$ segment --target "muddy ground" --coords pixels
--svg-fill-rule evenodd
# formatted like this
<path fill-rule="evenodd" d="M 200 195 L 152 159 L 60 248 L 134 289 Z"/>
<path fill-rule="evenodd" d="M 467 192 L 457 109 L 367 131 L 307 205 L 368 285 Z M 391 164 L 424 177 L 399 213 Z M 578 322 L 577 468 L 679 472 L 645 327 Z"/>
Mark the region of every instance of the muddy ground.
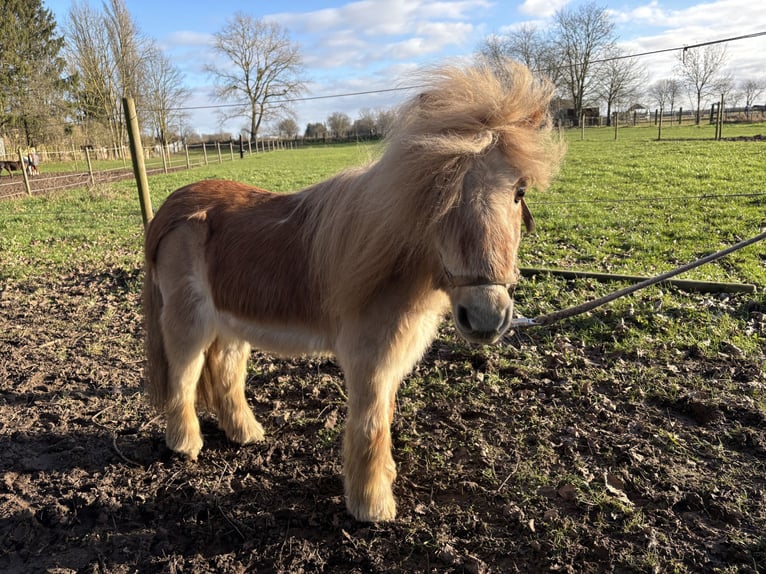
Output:
<path fill-rule="evenodd" d="M 254 352 L 247 397 L 268 432 L 264 443 L 247 447 L 232 446 L 210 418 L 204 418 L 205 446 L 197 463 L 185 462 L 168 451 L 163 442 L 163 422 L 143 402 L 139 269 L 84 270 L 36 281 L 2 280 L 0 311 L 0 572 L 282 572 L 766 572 L 766 426 L 763 366 L 726 347 L 713 357 L 692 346 L 673 350 L 674 362 L 650 352 L 627 353 L 607 341 L 579 341 L 574 326 L 527 331 L 503 348 L 471 348 L 457 340 L 449 324 L 400 393 L 393 433 L 399 476 L 395 484 L 400 516 L 394 523 L 372 525 L 355 522 L 343 508 L 340 454 L 344 412 L 341 372 L 331 359 L 278 360 Z M 749 328 L 765 331 L 763 294 L 704 300 L 711 314 L 734 314 Z M 607 311 L 599 316 L 616 338 L 625 320 Z M 669 392 L 647 391 L 653 378 Z M 699 381 L 709 381 L 711 391 L 700 391 Z"/>

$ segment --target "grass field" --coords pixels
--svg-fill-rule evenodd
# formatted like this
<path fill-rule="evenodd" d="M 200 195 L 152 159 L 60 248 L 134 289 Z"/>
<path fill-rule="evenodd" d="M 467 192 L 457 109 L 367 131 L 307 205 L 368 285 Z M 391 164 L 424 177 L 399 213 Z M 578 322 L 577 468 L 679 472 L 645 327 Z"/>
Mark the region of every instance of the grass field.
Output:
<path fill-rule="evenodd" d="M 248 449 L 231 446 L 209 420 L 204 425 L 207 446 L 196 466 L 169 456 L 162 445 L 162 424 L 141 400 L 142 330 L 140 316 L 142 226 L 134 182 L 119 183 L 0 203 L 0 462 L 8 492 L 0 500 L 0 571 L 24 564 L 39 570 L 119 572 L 215 571 L 332 572 L 764 572 L 766 552 L 766 245 L 760 243 L 689 274 L 692 278 L 756 284 L 756 293 L 726 294 L 689 293 L 662 285 L 545 329 L 531 328 L 496 347 L 467 347 L 446 321 L 438 341 L 400 390 L 394 434 L 400 520 L 376 527 L 355 523 L 344 512 L 338 471 L 344 412 L 341 373 L 331 359 L 280 360 L 255 352 L 247 395 L 267 430 L 266 443 Z M 649 275 L 664 271 L 759 233 L 766 224 L 766 142 L 710 140 L 712 127 L 666 128 L 660 142 L 654 128 L 622 129 L 617 140 L 609 128 L 567 132 L 568 152 L 560 175 L 548 191 L 528 194 L 538 231 L 522 240 L 521 265 Z M 278 191 L 297 190 L 349 166 L 372 161 L 381 150 L 376 145 L 348 145 L 275 152 L 149 179 L 155 209 L 176 187 L 205 178 L 230 178 Z M 604 294 L 622 285 L 542 275 L 524 280 L 517 291 L 517 312 L 534 317 Z M 766 125 L 725 127 L 724 137 L 766 133 Z"/>

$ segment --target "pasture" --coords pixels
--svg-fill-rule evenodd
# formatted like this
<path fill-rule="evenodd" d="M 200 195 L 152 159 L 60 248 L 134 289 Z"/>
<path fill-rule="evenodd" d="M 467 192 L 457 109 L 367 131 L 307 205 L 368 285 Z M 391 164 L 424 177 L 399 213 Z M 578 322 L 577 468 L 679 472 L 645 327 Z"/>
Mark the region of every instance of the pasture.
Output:
<path fill-rule="evenodd" d="M 446 321 L 428 354 L 399 391 L 393 427 L 399 516 L 395 522 L 373 525 L 355 522 L 345 511 L 340 466 L 345 393 L 339 369 L 331 357 L 282 360 L 254 351 L 248 377 L 248 400 L 267 430 L 264 443 L 237 448 L 208 419 L 202 420 L 206 447 L 193 465 L 170 453 L 164 444 L 163 423 L 147 406 L 141 394 L 143 355 L 140 305 L 142 229 L 134 182 L 129 181 L 0 203 L 0 469 L 0 571 L 121 572 L 765 572 L 766 552 L 766 245 L 759 244 L 689 273 L 691 278 L 756 284 L 756 294 L 689 293 L 661 285 L 550 327 L 522 329 L 501 346 L 467 346 Z M 764 142 L 699 140 L 710 127 L 665 129 L 661 143 L 652 128 L 623 129 L 616 142 L 610 129 L 566 132 L 569 149 L 562 172 L 549 191 L 527 195 L 538 229 L 521 242 L 520 265 L 653 275 L 757 234 L 766 223 Z M 230 178 L 278 191 L 291 191 L 377 156 L 374 144 L 281 151 L 150 178 L 154 208 L 176 187 L 203 178 Z M 517 312 L 532 317 L 603 295 L 621 285 L 540 275 L 522 281 L 516 292 Z M 762 125 L 725 128 L 725 137 L 765 133 Z"/>

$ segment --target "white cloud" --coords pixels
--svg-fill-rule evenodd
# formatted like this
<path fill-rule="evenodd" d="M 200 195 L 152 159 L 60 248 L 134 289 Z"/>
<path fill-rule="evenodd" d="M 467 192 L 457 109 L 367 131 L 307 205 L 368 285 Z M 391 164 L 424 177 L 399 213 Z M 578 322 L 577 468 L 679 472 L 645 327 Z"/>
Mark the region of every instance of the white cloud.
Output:
<path fill-rule="evenodd" d="M 213 44 L 213 34 L 209 33 L 204 33 L 189 31 L 176 31 L 171 33 L 165 38 L 165 42 L 179 46 L 209 46 Z"/>
<path fill-rule="evenodd" d="M 368 61 L 378 61 L 384 57 L 408 58 L 431 54 L 447 46 L 469 44 L 476 27 L 470 22 L 480 20 L 484 11 L 492 4 L 487 0 L 362 0 L 342 5 L 336 8 L 319 10 L 305 13 L 282 13 L 269 16 L 312 42 L 310 49 L 317 54 L 311 59 L 321 65 L 322 61 L 337 61 L 339 57 L 331 56 L 325 59 L 322 55 L 332 51 L 334 38 L 338 36 L 356 38 L 357 42 L 353 49 L 364 52 Z"/>
<path fill-rule="evenodd" d="M 620 43 L 629 53 L 640 53 L 692 45 L 766 31 L 766 2 L 753 3 L 749 0 L 716 0 L 678 9 L 669 9 L 663 6 L 662 0 L 653 0 L 648 3 L 625 11 L 613 11 L 612 14 L 618 24 L 618 31 L 624 40 Z M 733 76 L 735 82 L 743 78 L 764 75 L 765 64 L 764 37 L 734 41 L 725 43 L 727 54 L 727 69 Z M 679 52 L 674 51 L 642 58 L 641 62 L 647 66 L 652 80 L 672 76 Z"/>
<path fill-rule="evenodd" d="M 523 14 L 536 18 L 546 18 L 552 16 L 555 12 L 568 4 L 570 0 L 525 0 L 518 10 Z"/>

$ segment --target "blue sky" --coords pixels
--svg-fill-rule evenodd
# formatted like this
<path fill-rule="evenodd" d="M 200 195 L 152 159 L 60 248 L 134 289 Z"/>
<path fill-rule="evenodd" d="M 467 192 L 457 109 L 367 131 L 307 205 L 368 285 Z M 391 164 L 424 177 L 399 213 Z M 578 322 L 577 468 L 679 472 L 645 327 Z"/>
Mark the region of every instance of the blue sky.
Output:
<path fill-rule="evenodd" d="M 129 0 L 126 4 L 141 32 L 157 40 L 185 77 L 194 94 L 187 106 L 215 105 L 209 79 L 202 71 L 202 66 L 215 58 L 210 46 L 211 34 L 221 29 L 230 15 L 239 11 L 281 23 L 301 48 L 309 84 L 307 97 L 375 90 L 408 85 L 407 76 L 419 66 L 451 58 L 469 57 L 489 34 L 501 33 L 523 23 L 533 23 L 542 29 L 550 25 L 550 16 L 562 6 L 577 6 L 576 0 L 528 0 L 519 3 L 500 0 L 326 0 L 277 2 L 232 0 L 217 2 Z M 600 3 L 611 11 L 617 23 L 618 43 L 632 54 L 766 31 L 766 2 L 751 0 L 619 0 Z M 298 122 L 302 130 L 307 122 L 324 121 L 333 111 L 343 111 L 354 120 L 361 109 L 376 109 L 395 105 L 408 95 L 406 91 L 306 101 L 294 104 Z M 766 76 L 766 36 L 727 44 L 729 68 L 738 77 Z M 650 81 L 672 76 L 674 53 L 641 59 L 650 72 Z M 212 109 L 191 111 L 191 124 L 199 131 L 210 133 L 220 128 L 217 117 Z M 65 23 L 72 0 L 43 0 L 61 26 Z M 246 121 L 232 120 L 220 127 L 237 133 Z M 89 0 L 92 5 L 101 6 L 101 0 Z"/>

